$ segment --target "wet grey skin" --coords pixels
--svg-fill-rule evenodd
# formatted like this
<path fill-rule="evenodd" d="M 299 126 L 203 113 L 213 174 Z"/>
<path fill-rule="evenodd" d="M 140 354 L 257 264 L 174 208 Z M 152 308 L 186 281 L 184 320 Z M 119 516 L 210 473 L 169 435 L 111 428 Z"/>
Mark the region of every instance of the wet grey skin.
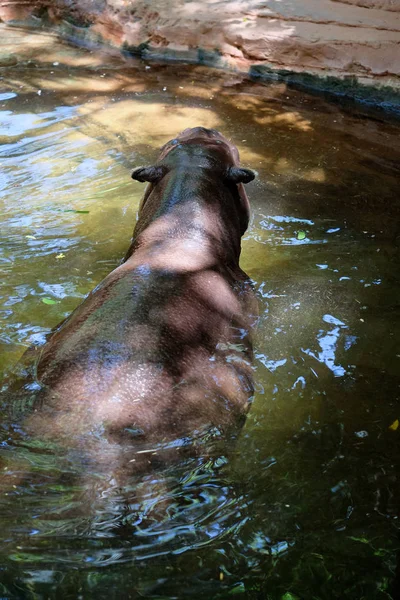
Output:
<path fill-rule="evenodd" d="M 253 391 L 251 330 L 255 320 L 256 304 L 250 279 L 239 267 L 241 237 L 247 228 L 250 210 L 243 183 L 254 179 L 254 172 L 240 167 L 237 148 L 216 131 L 198 127 L 186 130 L 162 148 L 157 162 L 152 166 L 135 168 L 132 178 L 149 182 L 142 201 L 131 245 L 122 264 L 108 275 L 70 316 L 54 329 L 41 349 L 36 364 L 36 379 L 41 389 L 23 428 L 29 433 L 69 445 L 82 444 L 83 437 L 115 443 L 126 438 L 138 444 L 166 443 L 215 428 L 222 433 L 241 423 L 248 410 Z M 97 444 L 96 461 L 101 459 Z"/>

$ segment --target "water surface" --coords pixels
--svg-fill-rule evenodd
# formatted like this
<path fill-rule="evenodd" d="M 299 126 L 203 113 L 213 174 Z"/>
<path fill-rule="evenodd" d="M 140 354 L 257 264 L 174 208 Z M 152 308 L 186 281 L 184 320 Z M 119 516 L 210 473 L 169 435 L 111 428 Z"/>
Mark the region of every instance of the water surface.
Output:
<path fill-rule="evenodd" d="M 242 266 L 254 280 L 261 306 L 255 353 L 256 397 L 241 436 L 233 445 L 216 438 L 213 459 L 190 458 L 175 467 L 132 478 L 121 488 L 118 482 L 56 447 L 23 436 L 5 411 L 1 426 L 0 469 L 0 594 L 2 598 L 228 598 L 232 596 L 275 599 L 393 599 L 399 539 L 399 371 L 398 228 L 400 143 L 399 126 L 355 114 L 279 84 L 265 85 L 200 67 L 158 66 L 141 62 L 121 63 L 119 59 L 67 47 L 49 33 L 12 29 L 0 29 L 13 59 L 0 68 L 0 187 L 2 277 L 0 282 L 1 368 L 6 377 L 17 371 L 15 364 L 29 346 L 43 343 L 47 333 L 75 308 L 95 285 L 120 262 L 129 244 L 143 187 L 129 178 L 132 167 L 152 162 L 160 146 L 185 128 L 199 125 L 218 128 L 238 145 L 243 164 L 258 171 L 257 180 L 247 186 L 254 215 L 243 242 Z"/>

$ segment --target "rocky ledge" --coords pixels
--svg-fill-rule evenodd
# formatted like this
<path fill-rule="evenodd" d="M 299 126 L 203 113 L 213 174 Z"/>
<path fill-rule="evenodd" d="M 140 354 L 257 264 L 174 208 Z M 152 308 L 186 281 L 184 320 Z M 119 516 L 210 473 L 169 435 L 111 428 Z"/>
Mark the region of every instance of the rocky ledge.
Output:
<path fill-rule="evenodd" d="M 156 0 L 32 0 L 0 0 L 0 19 L 11 24 L 30 23 L 45 23 L 58 27 L 62 35 L 72 41 L 88 45 L 107 44 L 128 54 L 161 60 L 181 60 L 187 62 L 196 62 L 235 69 L 264 77 L 277 78 L 309 87 L 318 87 L 338 94 L 367 99 L 389 106 L 399 106 L 400 84 L 400 0 Z"/>

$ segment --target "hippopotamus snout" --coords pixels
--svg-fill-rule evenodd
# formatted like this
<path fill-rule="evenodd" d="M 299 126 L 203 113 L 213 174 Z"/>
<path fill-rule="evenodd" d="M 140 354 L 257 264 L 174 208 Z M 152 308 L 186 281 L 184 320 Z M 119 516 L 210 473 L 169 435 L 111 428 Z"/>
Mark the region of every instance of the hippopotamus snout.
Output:
<path fill-rule="evenodd" d="M 221 133 L 215 129 L 210 129 L 200 126 L 188 128 L 181 132 L 173 139 L 168 142 L 162 147 L 159 159 L 160 160 L 164 159 L 170 151 L 177 147 L 182 146 L 196 144 L 206 147 L 210 147 L 218 145 L 222 148 L 224 147 L 226 151 L 231 158 L 233 164 L 239 164 L 239 153 L 235 145 L 230 141 Z"/>
<path fill-rule="evenodd" d="M 225 140 L 225 137 L 221 133 L 214 129 L 210 129 L 203 127 L 200 126 L 192 128 L 188 128 L 183 131 L 177 136 L 181 140 L 186 139 L 184 140 L 200 137 L 209 138 L 207 139 L 219 138 Z"/>
<path fill-rule="evenodd" d="M 203 127 L 200 126 L 192 128 L 188 128 L 183 131 L 177 136 L 176 140 L 180 143 L 191 142 L 196 141 L 205 143 L 210 142 L 223 143 L 227 145 L 230 149 L 236 149 L 236 147 L 225 138 L 225 136 L 215 129 L 210 129 Z"/>

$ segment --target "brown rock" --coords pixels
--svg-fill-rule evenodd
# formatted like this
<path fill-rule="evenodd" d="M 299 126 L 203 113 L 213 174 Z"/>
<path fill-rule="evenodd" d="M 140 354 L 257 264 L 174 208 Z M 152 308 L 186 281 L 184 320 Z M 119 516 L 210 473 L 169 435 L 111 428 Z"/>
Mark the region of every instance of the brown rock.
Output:
<path fill-rule="evenodd" d="M 378 9 L 397 12 L 400 12 L 400 0 L 333 0 L 335 1 L 367 8 Z"/>
<path fill-rule="evenodd" d="M 75 32 L 80 41 L 94 42 L 100 40 L 112 46 L 135 53 L 149 51 L 153 57 L 172 57 L 247 70 L 254 65 L 262 65 L 273 70 L 285 69 L 293 72 L 336 77 L 342 79 L 354 77 L 361 83 L 389 86 L 400 89 L 400 7 L 400 0 L 240 0 L 201 1 L 159 0 L 155 3 L 148 0 L 78 0 L 40 0 L 24 1 L 0 0 L 0 19 L 11 20 L 14 11 L 21 18 L 47 6 L 49 18 L 55 22 L 66 19 L 76 27 Z"/>

